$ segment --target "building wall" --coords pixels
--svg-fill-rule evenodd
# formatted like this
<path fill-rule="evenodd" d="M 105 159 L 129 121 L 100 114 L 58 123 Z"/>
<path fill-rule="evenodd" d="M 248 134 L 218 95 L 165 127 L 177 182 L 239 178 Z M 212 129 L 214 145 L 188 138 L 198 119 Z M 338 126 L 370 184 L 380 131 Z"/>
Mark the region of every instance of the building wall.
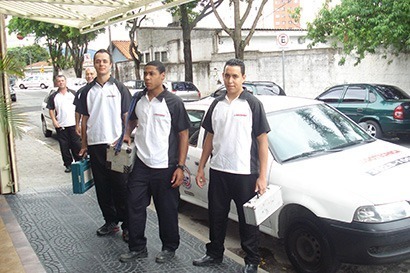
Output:
<path fill-rule="evenodd" d="M 383 83 L 396 85 L 410 93 L 410 63 L 408 59 L 409 55 L 404 55 L 397 57 L 389 57 L 385 59 L 378 55 L 369 55 L 358 65 L 354 67 L 354 58 L 347 58 L 345 65 L 339 67 L 338 63 L 341 57 L 337 50 L 326 48 L 307 49 L 307 43 L 303 38 L 304 31 L 288 31 L 289 41 L 288 46 L 281 48 L 276 44 L 276 35 L 282 32 L 270 30 L 256 32 L 250 44 L 246 49 L 245 56 L 247 80 L 264 80 L 273 81 L 282 86 L 288 95 L 314 98 L 330 86 L 342 83 L 357 82 Z M 215 29 L 200 29 L 192 32 L 192 48 L 194 83 L 205 96 L 216 89 L 222 81 L 222 71 L 225 61 L 234 57 L 232 41 Z M 184 68 L 182 34 L 179 28 L 162 28 L 158 29 L 142 28 L 138 33 L 138 38 L 140 42 L 140 50 L 144 52 L 167 51 L 168 60 L 165 64 L 167 69 L 167 80 L 184 80 Z M 129 76 L 134 74 L 123 70 L 123 75 Z M 120 80 L 129 79 L 120 74 Z"/>

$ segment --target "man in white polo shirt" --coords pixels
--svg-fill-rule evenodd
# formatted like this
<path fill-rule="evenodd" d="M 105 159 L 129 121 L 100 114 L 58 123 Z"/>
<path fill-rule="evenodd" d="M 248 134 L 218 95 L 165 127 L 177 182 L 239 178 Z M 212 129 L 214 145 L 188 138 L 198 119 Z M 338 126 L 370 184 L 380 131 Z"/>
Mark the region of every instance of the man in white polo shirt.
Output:
<path fill-rule="evenodd" d="M 243 209 L 243 204 L 256 195 L 256 191 L 262 194 L 266 191 L 267 183 L 266 174 L 267 170 L 268 148 L 267 134 L 270 130 L 262 103 L 245 89 L 242 85 L 245 80 L 245 66 L 242 60 L 232 59 L 225 63 L 223 75 L 224 82 L 227 93 L 216 98 L 210 106 L 202 125 L 207 132 L 203 146 L 202 154 L 200 160 L 196 180 L 197 185 L 202 188 L 205 183 L 204 168 L 211 154 L 210 167 L 210 179 L 208 191 L 208 197 L 210 228 L 209 234 L 210 242 L 206 246 L 206 255 L 193 261 L 194 266 L 205 266 L 221 263 L 223 259 L 224 243 L 231 200 L 235 202 L 238 215 L 241 245 L 246 254 L 245 259 L 245 265 L 242 272 L 247 273 L 257 273 L 260 256 L 258 250 L 258 244 L 259 227 L 246 224 Z"/>
<path fill-rule="evenodd" d="M 75 92 L 67 88 L 66 83 L 66 78 L 62 75 L 58 75 L 55 79 L 58 89 L 57 91 L 50 96 L 47 105 L 53 124 L 56 130 L 62 157 L 64 164 L 66 173 L 71 172 L 71 166 L 73 159 L 76 161 L 82 159 L 79 155 L 81 144 L 80 139 L 75 130 L 75 106 L 72 104 L 75 96 Z"/>
<path fill-rule="evenodd" d="M 129 238 L 129 252 L 121 255 L 119 259 L 123 263 L 147 257 L 147 240 L 145 236 L 146 216 L 146 211 L 152 196 L 155 204 L 159 225 L 159 234 L 162 244 L 162 251 L 156 255 L 155 262 L 162 263 L 172 260 L 179 245 L 178 209 L 179 195 L 179 186 L 183 183 L 184 173 L 184 167 L 188 149 L 188 130 L 191 124 L 181 98 L 168 91 L 163 84 L 165 76 L 165 67 L 160 61 L 153 61 L 146 64 L 144 71 L 144 80 L 146 88 L 139 94 L 134 94 L 139 98 L 134 111 L 130 112 L 130 121 L 123 141 L 130 142 L 130 134 L 136 127 L 135 140 L 137 151 L 137 155 L 134 166 L 128 180 Z"/>
<path fill-rule="evenodd" d="M 123 123 L 126 118 L 131 96 L 129 91 L 126 87 L 111 76 L 112 58 L 111 54 L 106 49 L 99 49 L 94 56 L 94 66 L 98 76 L 90 83 L 80 89 L 81 94 L 78 107 L 78 111 L 82 116 L 81 124 L 82 144 L 80 155 L 89 154 L 90 158 L 91 167 L 94 179 L 98 202 L 106 223 L 97 230 L 97 236 L 103 236 L 118 231 L 118 222 L 122 222 L 123 237 L 124 241 L 128 241 L 128 224 L 126 194 L 126 188 L 127 174 L 116 172 L 107 168 L 106 163 L 106 156 L 107 146 L 112 144 L 119 139 L 122 133 Z"/>

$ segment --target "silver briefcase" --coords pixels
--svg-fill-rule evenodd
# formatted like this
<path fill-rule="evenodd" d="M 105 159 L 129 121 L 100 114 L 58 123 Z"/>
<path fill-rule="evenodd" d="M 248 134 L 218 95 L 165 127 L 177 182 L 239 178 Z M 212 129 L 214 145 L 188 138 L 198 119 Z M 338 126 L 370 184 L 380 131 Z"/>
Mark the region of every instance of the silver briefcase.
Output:
<path fill-rule="evenodd" d="M 247 224 L 258 226 L 270 216 L 283 205 L 283 202 L 280 187 L 275 185 L 268 185 L 265 193 L 261 196 L 257 195 L 243 205 L 244 212 L 245 216 L 245 220 Z"/>
<path fill-rule="evenodd" d="M 136 153 L 136 149 L 135 144 L 133 141 L 131 145 L 122 142 L 121 151 L 116 154 L 115 150 L 115 146 L 111 145 L 107 145 L 107 157 L 106 162 L 107 168 L 117 172 L 124 173 L 131 173 L 134 164 Z"/>

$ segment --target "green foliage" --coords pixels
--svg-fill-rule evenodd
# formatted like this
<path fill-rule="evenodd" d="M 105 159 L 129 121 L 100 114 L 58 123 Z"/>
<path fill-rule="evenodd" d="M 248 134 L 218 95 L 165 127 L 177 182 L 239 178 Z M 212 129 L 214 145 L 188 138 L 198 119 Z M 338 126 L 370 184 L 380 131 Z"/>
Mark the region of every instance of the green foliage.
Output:
<path fill-rule="evenodd" d="M 200 13 L 195 10 L 198 6 L 202 6 L 202 7 L 206 5 L 206 2 L 209 2 L 209 0 L 198 0 L 190 2 L 184 4 L 188 12 L 188 20 L 189 24 L 192 24 L 195 20 L 200 14 Z M 179 18 L 181 18 L 181 11 L 180 6 L 176 6 L 168 9 L 166 10 L 171 13 L 172 16 L 176 16 Z M 172 0 L 168 0 L 164 2 L 172 2 Z"/>
<path fill-rule="evenodd" d="M 74 66 L 77 74 L 77 70 L 81 71 L 82 69 L 83 54 L 86 53 L 88 42 L 95 39 L 99 33 L 104 31 L 98 31 L 86 34 L 80 34 L 79 30 L 75 28 L 64 26 L 54 25 L 54 24 L 17 17 L 13 17 L 8 23 L 9 34 L 14 33 L 18 33 L 24 36 L 30 34 L 34 34 L 37 40 L 43 38 L 46 40 L 46 44 L 54 69 L 55 76 L 58 69 L 64 69 Z M 69 49 L 64 52 L 64 46 Z"/>
<path fill-rule="evenodd" d="M 386 55 L 389 54 L 410 53 L 410 1 L 386 0 L 341 0 L 340 4 L 330 8 L 330 4 L 331 0 L 327 0 L 316 18 L 312 23 L 308 23 L 308 33 L 307 37 L 312 40 L 311 46 L 321 43 L 331 42 L 331 45 L 336 48 L 341 47 L 346 55 L 353 53 L 355 56 L 358 64 L 364 58 L 366 53 L 382 53 Z M 339 64 L 343 64 L 345 59 L 343 58 Z"/>
<path fill-rule="evenodd" d="M 21 47 L 8 48 L 7 50 L 7 54 L 15 60 L 20 66 L 25 67 L 29 65 L 31 63 L 29 62 L 34 63 L 42 61 L 48 61 L 50 57 L 50 56 L 47 50 L 39 45 L 37 44 Z"/>
<path fill-rule="evenodd" d="M 3 130 L 7 135 L 11 131 L 14 136 L 21 138 L 23 132 L 21 128 L 27 125 L 27 119 L 25 113 L 20 113 L 12 108 L 11 100 L 6 100 L 5 96 L 0 95 L 0 125 Z"/>
<path fill-rule="evenodd" d="M 16 137 L 21 137 L 22 132 L 20 128 L 26 124 L 26 119 L 24 115 L 15 111 L 16 110 L 12 109 L 11 101 L 6 99 L 6 97 L 0 94 L 0 126 L 7 135 L 11 131 Z M 6 55 L 0 58 L 0 73 L 3 79 L 5 78 L 5 74 L 9 76 L 23 76 L 23 69 L 14 58 L 6 54 Z"/>

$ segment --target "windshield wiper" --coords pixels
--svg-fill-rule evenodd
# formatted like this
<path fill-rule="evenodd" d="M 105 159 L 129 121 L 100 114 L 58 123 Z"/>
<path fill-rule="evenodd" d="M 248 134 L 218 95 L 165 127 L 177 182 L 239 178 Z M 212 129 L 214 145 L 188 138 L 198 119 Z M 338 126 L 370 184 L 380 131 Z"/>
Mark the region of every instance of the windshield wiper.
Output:
<path fill-rule="evenodd" d="M 288 158 L 284 160 L 282 160 L 282 162 L 286 162 L 300 158 L 307 157 L 309 157 L 316 154 L 322 153 L 328 151 L 325 149 L 318 149 L 320 150 L 316 150 L 302 153 Z"/>

